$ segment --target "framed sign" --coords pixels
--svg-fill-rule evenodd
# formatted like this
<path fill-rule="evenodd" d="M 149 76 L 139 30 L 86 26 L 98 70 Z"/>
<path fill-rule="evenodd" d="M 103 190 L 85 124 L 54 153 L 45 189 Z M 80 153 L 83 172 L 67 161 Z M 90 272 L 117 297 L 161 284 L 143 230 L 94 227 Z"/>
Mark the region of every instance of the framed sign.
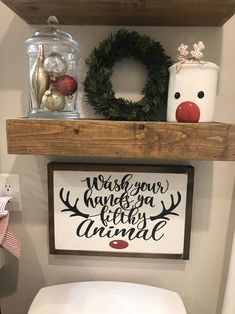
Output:
<path fill-rule="evenodd" d="M 49 220 L 50 254 L 72 254 L 105 255 L 189 259 L 191 220 L 193 187 L 194 169 L 190 166 L 139 166 L 121 165 L 49 163 L 48 168 L 49 206 Z"/>

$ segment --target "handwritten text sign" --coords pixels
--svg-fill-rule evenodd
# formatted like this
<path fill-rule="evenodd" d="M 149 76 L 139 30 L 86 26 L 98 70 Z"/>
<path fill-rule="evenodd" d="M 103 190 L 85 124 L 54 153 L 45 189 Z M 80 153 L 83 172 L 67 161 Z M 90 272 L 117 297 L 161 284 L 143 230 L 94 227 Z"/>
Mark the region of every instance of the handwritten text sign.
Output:
<path fill-rule="evenodd" d="M 51 252 L 54 253 L 111 254 L 179 258 L 188 258 L 191 216 L 193 167 L 179 166 L 122 166 L 67 164 L 61 164 L 51 163 L 49 167 L 50 216 Z"/>

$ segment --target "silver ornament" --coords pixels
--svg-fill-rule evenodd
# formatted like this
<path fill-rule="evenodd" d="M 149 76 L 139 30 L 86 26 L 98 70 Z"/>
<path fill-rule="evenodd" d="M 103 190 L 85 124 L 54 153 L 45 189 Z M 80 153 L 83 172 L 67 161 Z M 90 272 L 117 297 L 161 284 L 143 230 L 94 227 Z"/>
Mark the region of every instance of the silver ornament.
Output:
<path fill-rule="evenodd" d="M 63 111 L 63 110 L 65 106 L 65 97 L 60 93 L 56 91 L 52 90 L 47 90 L 42 98 L 42 101 L 40 109 L 45 109 L 51 111 Z"/>
<path fill-rule="evenodd" d="M 44 62 L 45 58 L 44 53 L 44 49 L 43 45 L 39 45 L 39 50 L 38 55 L 30 73 L 30 86 L 32 95 L 35 100 L 36 103 L 38 108 L 40 105 L 48 83 L 48 79 L 46 74 L 44 70 Z"/>
<path fill-rule="evenodd" d="M 68 68 L 68 65 L 64 57 L 62 56 L 58 53 L 52 53 L 45 59 L 44 64 L 44 69 L 46 73 L 46 74 L 50 76 L 52 80 L 64 75 L 66 72 Z"/>

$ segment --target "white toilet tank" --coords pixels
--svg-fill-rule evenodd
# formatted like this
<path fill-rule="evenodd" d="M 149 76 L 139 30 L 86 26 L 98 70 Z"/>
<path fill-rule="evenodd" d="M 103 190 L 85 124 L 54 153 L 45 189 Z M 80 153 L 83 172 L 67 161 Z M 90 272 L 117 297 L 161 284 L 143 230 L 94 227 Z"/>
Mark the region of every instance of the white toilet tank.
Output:
<path fill-rule="evenodd" d="M 121 282 L 92 281 L 88 282 L 82 282 L 65 284 L 42 288 L 35 297 L 27 314 L 121 314 L 187 314 L 184 305 L 180 297 L 177 293 L 167 290 L 140 284 Z"/>

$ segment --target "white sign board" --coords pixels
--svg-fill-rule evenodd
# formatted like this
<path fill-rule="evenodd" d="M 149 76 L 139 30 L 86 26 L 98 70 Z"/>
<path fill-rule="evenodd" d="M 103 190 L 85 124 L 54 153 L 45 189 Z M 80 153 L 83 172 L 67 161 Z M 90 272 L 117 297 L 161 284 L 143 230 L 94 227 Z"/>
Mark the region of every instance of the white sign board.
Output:
<path fill-rule="evenodd" d="M 90 254 L 94 255 L 107 254 L 113 254 L 127 256 L 135 256 L 189 259 L 189 251 L 193 180 L 193 168 L 189 166 L 144 166 L 108 165 L 66 164 L 53 163 L 49 165 L 49 198 L 50 220 L 50 249 L 53 254 Z"/>

